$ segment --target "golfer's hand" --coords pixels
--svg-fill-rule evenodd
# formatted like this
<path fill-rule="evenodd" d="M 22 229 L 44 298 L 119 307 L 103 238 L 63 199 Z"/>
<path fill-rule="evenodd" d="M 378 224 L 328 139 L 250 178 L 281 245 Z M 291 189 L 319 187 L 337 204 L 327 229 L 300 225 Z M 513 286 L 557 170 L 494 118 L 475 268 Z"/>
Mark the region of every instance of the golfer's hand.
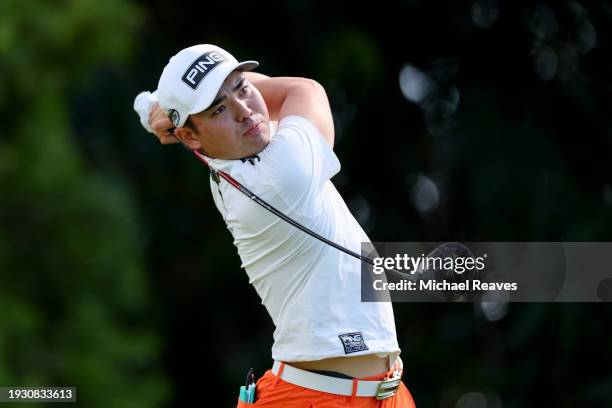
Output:
<path fill-rule="evenodd" d="M 179 142 L 171 132 L 171 130 L 175 127 L 165 112 L 161 109 L 157 103 L 155 103 L 149 113 L 149 118 L 148 122 L 153 132 L 159 140 L 162 145 L 177 143 Z"/>

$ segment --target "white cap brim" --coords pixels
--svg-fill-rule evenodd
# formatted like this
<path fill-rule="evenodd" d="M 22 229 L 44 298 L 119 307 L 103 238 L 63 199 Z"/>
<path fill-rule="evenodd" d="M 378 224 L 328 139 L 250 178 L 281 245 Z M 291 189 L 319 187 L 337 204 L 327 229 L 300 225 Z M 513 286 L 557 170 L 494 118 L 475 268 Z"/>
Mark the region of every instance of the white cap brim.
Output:
<path fill-rule="evenodd" d="M 190 115 L 202 112 L 208 108 L 214 100 L 227 77 L 235 70 L 249 71 L 258 67 L 259 63 L 253 60 L 249 60 L 235 64 L 224 64 L 214 71 L 209 74 L 212 77 L 206 82 L 215 84 L 214 86 L 210 86 L 202 95 L 193 108 L 188 114 Z M 181 125 L 185 125 L 186 117 Z"/>

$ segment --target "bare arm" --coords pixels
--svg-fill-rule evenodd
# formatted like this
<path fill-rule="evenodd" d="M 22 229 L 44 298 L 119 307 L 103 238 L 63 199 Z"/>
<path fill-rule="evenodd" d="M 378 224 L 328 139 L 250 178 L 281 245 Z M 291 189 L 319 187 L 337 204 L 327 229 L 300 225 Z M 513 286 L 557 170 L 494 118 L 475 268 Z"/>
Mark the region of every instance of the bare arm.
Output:
<path fill-rule="evenodd" d="M 319 130 L 329 145 L 333 148 L 334 142 L 334 128 L 330 105 L 324 88 L 314 80 L 295 77 L 269 77 L 255 72 L 245 72 L 246 77 L 261 93 L 268 107 L 270 119 L 278 121 L 289 115 L 300 115 L 310 120 Z"/>
<path fill-rule="evenodd" d="M 334 128 L 332 115 L 327 96 L 323 87 L 314 80 L 296 77 L 276 77 L 272 78 L 258 73 L 246 72 L 245 76 L 261 93 L 267 105 L 271 120 L 278 121 L 284 117 L 291 115 L 300 115 L 310 120 L 319 130 L 329 145 L 333 148 L 334 142 Z M 153 133 L 157 136 L 162 144 L 170 144 L 179 142 L 169 131 L 173 126 L 166 113 L 162 111 L 156 102 L 144 119 L 141 111 L 141 120 L 147 120 Z"/>

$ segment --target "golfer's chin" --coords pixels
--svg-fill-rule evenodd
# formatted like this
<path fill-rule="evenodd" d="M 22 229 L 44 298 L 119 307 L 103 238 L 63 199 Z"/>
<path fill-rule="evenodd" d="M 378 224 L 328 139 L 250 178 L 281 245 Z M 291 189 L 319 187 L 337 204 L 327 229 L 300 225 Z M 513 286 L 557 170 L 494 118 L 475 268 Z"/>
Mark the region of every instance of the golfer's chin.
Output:
<path fill-rule="evenodd" d="M 265 149 L 269 142 L 270 138 L 267 132 L 261 134 L 250 140 L 248 140 L 250 154 L 247 154 L 247 156 L 252 156 L 258 154 Z"/>

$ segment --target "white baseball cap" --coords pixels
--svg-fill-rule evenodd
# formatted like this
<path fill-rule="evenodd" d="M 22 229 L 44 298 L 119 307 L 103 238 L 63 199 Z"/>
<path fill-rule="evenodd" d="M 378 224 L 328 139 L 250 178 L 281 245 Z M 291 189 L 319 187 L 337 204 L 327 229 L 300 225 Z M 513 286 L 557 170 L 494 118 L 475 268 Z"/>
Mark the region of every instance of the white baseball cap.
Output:
<path fill-rule="evenodd" d="M 159 105 L 169 116 L 175 127 L 183 126 L 189 115 L 198 113 L 208 108 L 213 101 L 226 78 L 236 69 L 246 71 L 254 69 L 260 64 L 256 61 L 238 62 L 231 54 L 219 47 L 208 44 L 200 44 L 183 49 L 171 58 L 165 67 L 159 80 L 157 93 Z"/>

